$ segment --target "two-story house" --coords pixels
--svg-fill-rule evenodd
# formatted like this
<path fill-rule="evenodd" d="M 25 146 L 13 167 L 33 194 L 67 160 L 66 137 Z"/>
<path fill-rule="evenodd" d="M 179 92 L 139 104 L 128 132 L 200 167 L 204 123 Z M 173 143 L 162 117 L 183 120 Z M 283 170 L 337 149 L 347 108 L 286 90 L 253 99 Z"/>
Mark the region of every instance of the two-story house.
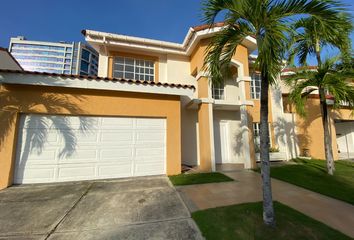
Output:
<path fill-rule="evenodd" d="M 218 86 L 212 86 L 203 67 L 205 51 L 209 43 L 211 36 L 222 29 L 223 24 L 217 24 L 212 28 L 201 26 L 190 28 L 183 43 L 174 43 L 102 32 L 87 30 L 82 31 L 86 40 L 99 54 L 98 77 L 29 72 L 18 70 L 0 70 L 1 117 L 0 144 L 0 189 L 15 183 L 35 183 L 130 177 L 165 174 L 172 175 L 181 173 L 182 164 L 195 167 L 200 171 L 214 171 L 218 164 L 238 164 L 246 168 L 255 168 L 258 157 L 260 110 L 260 91 L 261 79 L 253 67 L 254 57 L 250 54 L 258 48 L 254 37 L 248 36 L 237 49 L 230 65 L 233 75 Z M 295 126 L 297 115 L 284 111 L 282 89 L 274 86 L 270 92 L 269 110 L 270 140 L 272 149 L 277 149 L 271 155 L 272 160 L 287 160 L 300 155 Z"/>

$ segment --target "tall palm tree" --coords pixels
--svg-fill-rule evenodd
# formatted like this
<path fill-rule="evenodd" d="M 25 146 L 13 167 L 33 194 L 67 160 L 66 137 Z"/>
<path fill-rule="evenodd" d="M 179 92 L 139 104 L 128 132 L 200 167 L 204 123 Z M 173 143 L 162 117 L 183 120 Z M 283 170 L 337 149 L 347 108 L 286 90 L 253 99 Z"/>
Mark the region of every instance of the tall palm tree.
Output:
<path fill-rule="evenodd" d="M 290 58 L 292 62 L 294 57 L 298 57 L 300 65 L 306 65 L 307 59 L 311 55 L 315 57 L 320 71 L 329 67 L 328 65 L 333 60 L 328 60 L 325 66 L 322 67 L 321 50 L 326 46 L 338 48 L 342 54 L 342 60 L 345 66 L 351 61 L 350 52 L 350 40 L 349 35 L 353 28 L 350 15 L 343 11 L 338 13 L 337 20 L 333 21 L 328 21 L 329 24 L 323 24 L 319 19 L 314 16 L 305 19 L 301 19 L 294 23 L 294 33 L 291 38 L 292 48 L 290 52 Z M 327 163 L 327 171 L 331 176 L 335 170 L 332 146 L 329 127 L 328 112 L 328 108 L 326 100 L 326 89 L 324 85 L 318 83 L 318 88 L 320 99 L 320 103 L 323 129 L 324 131 L 324 138 L 325 156 Z M 337 6 L 341 6 L 338 3 Z"/>
<path fill-rule="evenodd" d="M 230 62 L 237 48 L 247 36 L 254 36 L 257 42 L 258 50 L 258 56 L 256 62 L 256 66 L 260 70 L 262 79 L 261 88 L 260 148 L 262 184 L 263 192 L 263 219 L 265 224 L 271 226 L 275 226 L 275 218 L 272 197 L 270 177 L 269 148 L 268 105 L 268 99 L 269 85 L 275 83 L 277 77 L 281 70 L 282 62 L 286 49 L 287 38 L 291 31 L 290 24 L 297 19 L 311 16 L 315 16 L 323 25 L 329 25 L 328 21 L 336 21 L 338 13 L 341 10 L 334 1 L 304 0 L 206 0 L 203 7 L 204 15 L 204 22 L 212 26 L 216 21 L 216 17 L 222 16 L 225 25 L 221 30 L 213 36 L 206 52 L 205 62 L 205 66 L 209 73 L 213 84 L 217 84 L 224 81 L 225 72 L 229 71 Z"/>

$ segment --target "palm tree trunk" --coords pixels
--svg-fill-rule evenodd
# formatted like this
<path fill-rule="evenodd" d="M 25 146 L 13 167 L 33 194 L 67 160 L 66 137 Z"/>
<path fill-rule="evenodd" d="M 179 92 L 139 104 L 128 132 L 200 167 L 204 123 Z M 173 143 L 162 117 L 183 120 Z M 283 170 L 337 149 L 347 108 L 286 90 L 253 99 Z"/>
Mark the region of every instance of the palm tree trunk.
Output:
<path fill-rule="evenodd" d="M 263 196 L 263 220 L 266 225 L 274 227 L 276 223 L 275 222 L 275 217 L 272 196 L 271 182 L 270 175 L 270 167 L 269 146 L 270 148 L 269 139 L 268 111 L 268 99 L 269 83 L 268 76 L 262 72 L 261 92 L 260 127 L 260 147 L 261 169 L 262 182 Z"/>
<path fill-rule="evenodd" d="M 333 175 L 335 168 L 333 154 L 332 144 L 332 140 L 330 136 L 329 123 L 328 108 L 326 100 L 326 96 L 325 89 L 320 87 L 319 88 L 320 102 L 321 112 L 322 122 L 324 133 L 324 139 L 325 155 L 327 167 L 327 170 L 328 174 Z M 317 38 L 315 48 L 318 65 L 320 68 L 322 63 L 320 53 L 320 44 L 318 39 Z"/>
<path fill-rule="evenodd" d="M 321 113 L 323 129 L 324 131 L 324 140 L 325 154 L 327 166 L 327 170 L 328 174 L 333 175 L 333 174 L 335 170 L 333 154 L 332 145 L 332 141 L 330 133 L 329 126 L 328 109 L 326 100 L 325 89 L 319 87 L 320 99 Z"/>

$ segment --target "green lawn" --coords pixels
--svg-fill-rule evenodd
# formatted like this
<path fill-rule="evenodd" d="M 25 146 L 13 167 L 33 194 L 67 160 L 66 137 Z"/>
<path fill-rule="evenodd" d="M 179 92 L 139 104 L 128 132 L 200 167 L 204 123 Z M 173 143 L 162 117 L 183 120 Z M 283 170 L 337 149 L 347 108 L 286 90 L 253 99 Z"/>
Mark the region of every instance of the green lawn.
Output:
<path fill-rule="evenodd" d="M 262 203 L 249 203 L 209 209 L 192 213 L 192 217 L 196 222 L 206 239 L 211 240 L 258 239 L 273 240 L 280 239 L 293 240 L 305 239 L 338 240 L 351 238 L 305 215 L 277 202 L 274 202 L 276 216 L 277 226 L 273 228 L 266 227 L 263 223 L 262 218 Z"/>
<path fill-rule="evenodd" d="M 354 162 L 344 161 L 335 161 L 336 170 L 333 176 L 328 175 L 326 169 L 326 162 L 323 160 L 310 160 L 296 159 L 295 161 L 299 164 L 271 167 L 271 177 L 317 192 L 349 203 L 354 205 Z"/>
<path fill-rule="evenodd" d="M 169 177 L 170 180 L 175 186 L 182 185 L 200 184 L 209 183 L 221 182 L 234 181 L 233 179 L 221 173 L 215 172 L 211 172 L 213 173 L 205 173 L 185 174 L 181 174 Z"/>

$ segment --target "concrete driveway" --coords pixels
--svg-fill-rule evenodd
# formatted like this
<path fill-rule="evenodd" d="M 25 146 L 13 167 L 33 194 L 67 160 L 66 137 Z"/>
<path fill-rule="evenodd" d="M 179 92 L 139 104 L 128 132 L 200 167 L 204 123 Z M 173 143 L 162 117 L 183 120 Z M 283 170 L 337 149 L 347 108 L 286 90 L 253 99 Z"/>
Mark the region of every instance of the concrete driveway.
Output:
<path fill-rule="evenodd" d="M 148 178 L 140 178 L 120 180 L 93 181 L 57 184 L 26 185 L 13 187 L 0 191 L 0 239 L 202 239 L 200 233 L 183 202 L 166 177 L 150 177 Z"/>

